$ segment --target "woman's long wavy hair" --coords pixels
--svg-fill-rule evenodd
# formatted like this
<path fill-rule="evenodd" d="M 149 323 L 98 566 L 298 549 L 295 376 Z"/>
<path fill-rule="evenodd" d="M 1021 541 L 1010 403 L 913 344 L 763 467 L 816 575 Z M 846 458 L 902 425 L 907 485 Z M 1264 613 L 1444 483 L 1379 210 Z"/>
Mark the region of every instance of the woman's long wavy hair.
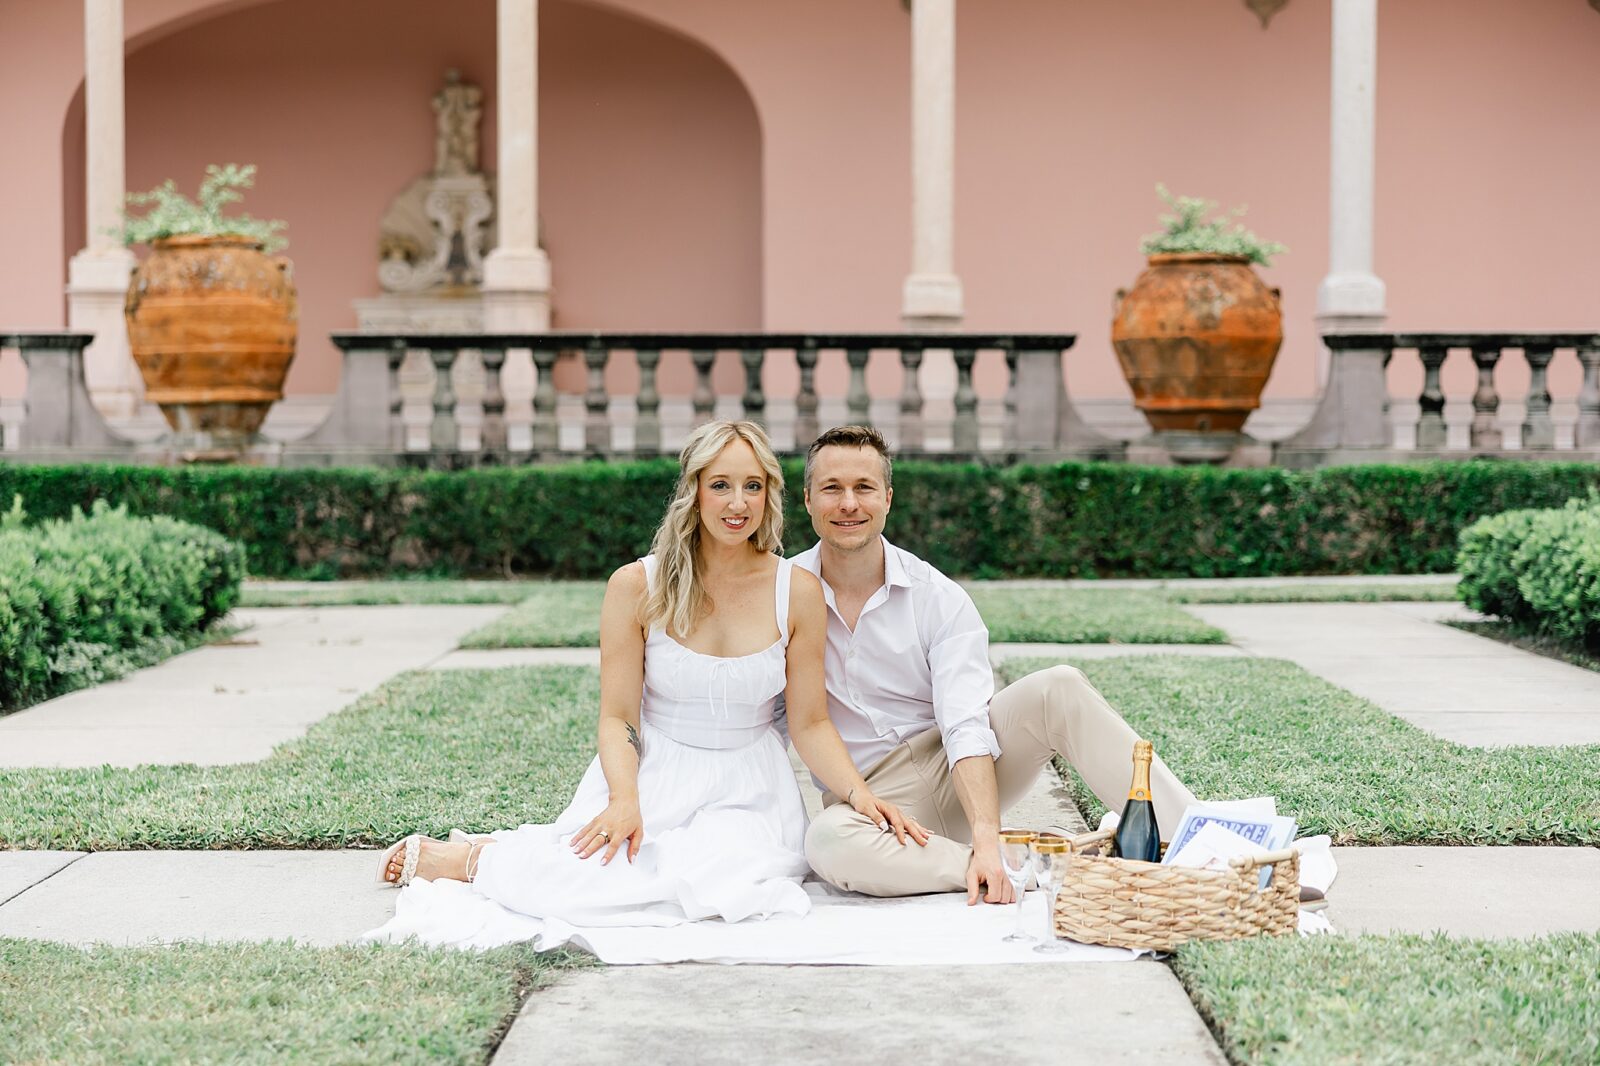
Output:
<path fill-rule="evenodd" d="M 660 626 L 681 637 L 687 637 L 712 606 L 698 571 L 698 548 L 703 534 L 698 505 L 699 476 L 735 438 L 749 443 L 766 477 L 765 510 L 749 541 L 757 551 L 781 553 L 784 482 L 782 472 L 764 429 L 752 421 L 712 421 L 693 431 L 680 452 L 680 473 L 671 501 L 653 539 L 652 552 L 656 560 L 656 574 L 642 612 L 641 622 L 647 630 Z"/>

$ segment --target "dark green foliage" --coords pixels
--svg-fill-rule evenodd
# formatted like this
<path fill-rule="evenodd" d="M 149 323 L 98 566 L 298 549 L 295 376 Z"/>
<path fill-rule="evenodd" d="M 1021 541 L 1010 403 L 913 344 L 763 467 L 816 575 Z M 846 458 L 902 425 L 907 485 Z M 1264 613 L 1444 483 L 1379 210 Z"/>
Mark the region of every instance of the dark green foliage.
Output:
<path fill-rule="evenodd" d="M 1600 485 L 1600 468 L 1592 464 L 1485 462 L 1354 466 L 1313 471 L 1164 468 L 1079 463 L 991 468 L 965 464 L 921 462 L 897 465 L 889 537 L 954 576 L 1154 577 L 1447 572 L 1454 566 L 1458 532 L 1480 517 L 1516 507 L 1555 506 Z M 0 501 L 20 492 L 37 516 L 61 516 L 98 498 L 125 505 L 135 514 L 166 514 L 217 530 L 244 543 L 252 573 L 268 577 L 514 574 L 598 578 L 645 551 L 674 481 L 675 463 L 653 462 L 492 468 L 450 474 L 386 469 L 163 468 L 96 466 L 0 466 Z M 801 464 L 787 462 L 786 551 L 800 550 L 815 541 L 801 498 Z"/>
<path fill-rule="evenodd" d="M 1480 520 L 1462 531 L 1457 564 L 1461 572 L 1460 595 L 1473 609 L 1499 617 L 1525 631 L 1584 646 L 1591 652 L 1600 651 L 1600 499 L 1573 500 L 1560 509 L 1506 511 Z"/>
<path fill-rule="evenodd" d="M 244 554 L 240 546 L 211 531 L 166 517 L 134 518 L 99 499 L 88 517 L 76 510 L 70 518 L 23 528 L 16 511 L 0 531 L 0 709 L 13 709 L 113 675 L 150 658 L 145 650 L 200 633 L 236 603 L 244 573 Z"/>

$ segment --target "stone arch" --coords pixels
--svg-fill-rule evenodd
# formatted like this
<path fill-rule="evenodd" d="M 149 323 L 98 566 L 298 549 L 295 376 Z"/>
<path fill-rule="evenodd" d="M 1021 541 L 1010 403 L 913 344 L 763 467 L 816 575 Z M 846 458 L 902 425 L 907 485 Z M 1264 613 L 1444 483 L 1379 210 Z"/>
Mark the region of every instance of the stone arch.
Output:
<path fill-rule="evenodd" d="M 376 224 L 389 199 L 432 162 L 431 119 L 426 104 L 446 66 L 458 66 L 485 88 L 484 165 L 494 169 L 494 0 L 438 5 L 425 0 L 353 0 L 333 6 L 310 0 L 232 0 L 198 7 L 162 23 L 132 30 L 127 61 L 128 185 L 145 189 L 170 176 L 191 192 L 206 162 L 258 162 L 259 185 L 245 207 L 255 215 L 286 218 L 302 294 L 301 350 L 288 385 L 291 392 L 330 392 L 338 361 L 325 335 L 355 325 L 350 300 L 376 294 Z M 584 0 L 544 0 L 541 9 L 541 217 L 554 268 L 555 325 L 584 328 L 759 329 L 762 324 L 762 133 L 755 103 L 743 80 L 718 53 L 686 32 L 616 7 Z M 63 243 L 69 255 L 83 244 L 83 114 L 81 81 L 63 117 Z"/>

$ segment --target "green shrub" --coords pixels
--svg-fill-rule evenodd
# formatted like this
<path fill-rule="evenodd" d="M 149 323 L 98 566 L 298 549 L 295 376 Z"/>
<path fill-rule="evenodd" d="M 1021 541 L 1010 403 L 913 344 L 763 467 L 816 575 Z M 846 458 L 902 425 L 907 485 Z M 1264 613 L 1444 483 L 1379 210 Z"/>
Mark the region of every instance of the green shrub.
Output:
<path fill-rule="evenodd" d="M 1458 564 L 1462 577 L 1458 591 L 1467 604 L 1482 613 L 1496 615 L 1524 629 L 1600 650 L 1600 497 L 1585 500 L 1573 499 L 1560 509 L 1510 511 L 1484 518 L 1461 532 Z"/>
<path fill-rule="evenodd" d="M 910 462 L 897 465 L 889 537 L 954 576 L 1155 577 L 1447 572 L 1454 567 L 1458 532 L 1483 516 L 1518 507 L 1551 507 L 1600 485 L 1600 467 L 1590 464 L 1484 462 L 1354 466 L 1302 472 L 1279 469 L 1232 470 L 1073 463 L 998 468 L 956 463 Z M 672 460 L 492 468 L 450 473 L 378 468 L 343 469 L 189 468 L 0 465 L 0 501 L 20 492 L 37 515 L 58 517 L 103 498 L 138 514 L 163 514 L 220 531 L 244 544 L 252 574 L 318 578 L 414 573 L 448 576 L 518 573 L 597 578 L 646 551 L 675 478 Z M 787 461 L 786 547 L 792 553 L 815 540 L 800 497 L 800 462 Z"/>
<path fill-rule="evenodd" d="M 174 644 L 205 629 L 235 604 L 244 574 L 242 549 L 219 534 L 166 517 L 135 518 L 99 499 L 88 517 L 76 510 L 67 520 L 48 521 L 32 528 L 21 526 L 15 509 L 0 531 L 0 708 L 13 709 L 101 679 L 149 658 L 149 648 L 176 650 Z"/>

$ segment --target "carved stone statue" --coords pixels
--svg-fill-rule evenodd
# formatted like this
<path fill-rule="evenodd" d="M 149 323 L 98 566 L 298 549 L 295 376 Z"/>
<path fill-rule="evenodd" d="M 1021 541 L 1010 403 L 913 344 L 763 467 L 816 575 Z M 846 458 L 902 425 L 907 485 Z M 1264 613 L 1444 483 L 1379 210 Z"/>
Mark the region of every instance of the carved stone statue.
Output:
<path fill-rule="evenodd" d="M 479 173 L 479 124 L 482 114 L 482 92 L 478 86 L 462 82 L 460 72 L 453 68 L 445 73 L 445 86 L 431 99 L 436 118 L 436 160 L 434 170 L 435 176 L 455 176 Z"/>

